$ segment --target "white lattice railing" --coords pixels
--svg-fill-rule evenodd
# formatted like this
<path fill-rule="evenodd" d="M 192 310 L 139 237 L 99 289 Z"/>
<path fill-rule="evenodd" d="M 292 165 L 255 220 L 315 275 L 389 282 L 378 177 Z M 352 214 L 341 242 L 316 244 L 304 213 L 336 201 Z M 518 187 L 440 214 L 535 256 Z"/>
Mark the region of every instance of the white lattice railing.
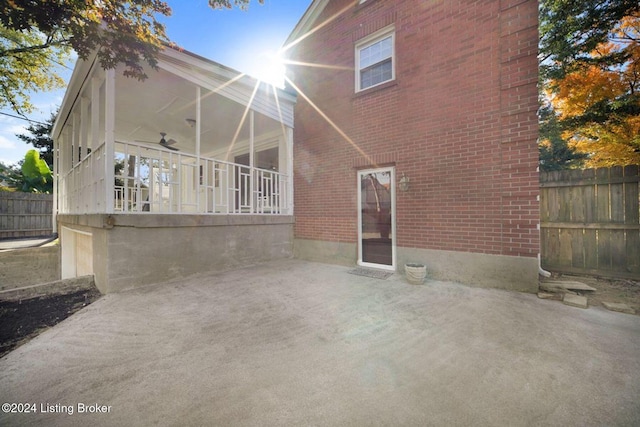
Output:
<path fill-rule="evenodd" d="M 59 208 L 61 213 L 83 214 L 88 213 L 158 213 L 241 214 L 289 214 L 291 210 L 289 196 L 289 177 L 276 171 L 261 169 L 214 159 L 201 157 L 140 144 L 117 142 L 115 146 L 115 179 L 109 189 L 105 182 L 104 144 L 89 154 L 69 171 L 60 175 L 59 186 Z M 112 207 L 106 206 L 106 191 L 113 191 L 114 203 Z"/>

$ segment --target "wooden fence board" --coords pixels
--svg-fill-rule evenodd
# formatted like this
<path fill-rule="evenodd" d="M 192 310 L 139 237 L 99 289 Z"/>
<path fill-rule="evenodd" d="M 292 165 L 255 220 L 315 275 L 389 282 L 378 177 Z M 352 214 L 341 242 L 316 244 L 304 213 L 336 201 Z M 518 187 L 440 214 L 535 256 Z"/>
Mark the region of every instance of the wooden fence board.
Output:
<path fill-rule="evenodd" d="M 634 182 L 625 184 L 625 193 L 624 197 L 625 203 L 625 224 L 640 224 L 640 207 L 639 186 L 638 182 Z M 636 176 L 640 176 L 639 170 L 638 166 L 627 166 L 624 170 L 625 176 L 631 176 L 634 172 Z"/>
<path fill-rule="evenodd" d="M 610 221 L 609 208 L 610 198 L 609 189 L 609 185 L 596 185 L 596 222 L 602 223 L 606 223 Z"/>
<path fill-rule="evenodd" d="M 640 231 L 633 232 L 628 232 L 626 236 L 626 268 L 629 273 L 635 276 L 640 276 Z"/>
<path fill-rule="evenodd" d="M 592 268 L 601 269 L 605 271 L 610 271 L 612 268 L 611 258 L 612 254 L 611 245 L 612 232 L 609 230 L 598 230 L 597 237 L 597 242 L 598 262 L 596 266 L 592 266 Z"/>
<path fill-rule="evenodd" d="M 558 220 L 563 221 L 569 222 L 571 218 L 571 213 L 572 211 L 570 203 L 563 203 L 563 201 L 572 199 L 573 192 L 574 188 L 570 187 L 561 187 L 557 189 L 557 198 L 556 202 L 558 205 Z"/>
<path fill-rule="evenodd" d="M 547 191 L 545 192 L 541 192 L 540 195 L 540 214 L 541 222 L 545 222 L 549 221 L 550 216 L 549 215 L 549 192 Z"/>
<path fill-rule="evenodd" d="M 573 230 L 561 229 L 559 235 L 559 257 L 558 261 L 560 266 L 572 266 L 572 257 L 573 253 L 571 245 L 572 241 L 572 237 L 571 232 Z"/>
<path fill-rule="evenodd" d="M 625 205 L 624 200 L 624 183 L 612 183 L 609 188 L 610 194 L 610 218 L 611 222 L 617 222 L 624 223 L 624 218 Z M 610 171 L 610 177 L 613 179 L 624 176 L 622 167 L 612 167 Z"/>
<path fill-rule="evenodd" d="M 570 202 L 571 213 L 570 220 L 573 222 L 585 222 L 586 218 L 586 212 L 584 200 L 585 200 L 585 187 L 573 187 L 571 195 L 571 204 Z"/>
<path fill-rule="evenodd" d="M 619 230 L 612 230 L 610 231 L 611 269 L 614 271 L 624 271 L 626 268 L 627 259 L 626 258 L 626 252 L 625 231 Z"/>
<path fill-rule="evenodd" d="M 597 231 L 598 230 L 586 229 L 584 232 L 583 246 L 584 256 L 584 264 L 583 268 L 588 269 L 597 269 L 598 261 Z"/>
<path fill-rule="evenodd" d="M 558 188 L 550 188 L 547 194 L 547 206 L 548 210 L 547 214 L 549 219 L 553 218 L 554 219 L 558 218 L 559 205 L 558 192 Z"/>
<path fill-rule="evenodd" d="M 607 277 L 620 277 L 640 279 L 640 176 L 638 165 L 621 167 L 541 173 L 540 185 L 541 195 L 541 237 L 542 267 L 552 271 L 576 273 L 595 274 Z"/>
<path fill-rule="evenodd" d="M 577 268 L 584 268 L 584 230 L 576 229 L 569 230 L 572 237 L 571 243 L 572 255 L 572 267 Z"/>
<path fill-rule="evenodd" d="M 551 267 L 556 267 L 560 265 L 558 261 L 559 257 L 559 229 L 555 228 L 550 228 L 548 229 L 542 229 L 541 237 L 542 247 L 542 253 L 546 254 L 546 258 L 547 265 Z"/>
<path fill-rule="evenodd" d="M 596 188 L 595 185 L 588 185 L 583 187 L 583 198 L 585 214 L 585 222 L 591 223 L 596 221 L 596 204 L 592 202 L 594 201 L 596 196 L 595 193 Z M 595 170 L 591 169 L 582 171 L 581 176 L 582 180 L 589 181 L 595 180 Z"/>

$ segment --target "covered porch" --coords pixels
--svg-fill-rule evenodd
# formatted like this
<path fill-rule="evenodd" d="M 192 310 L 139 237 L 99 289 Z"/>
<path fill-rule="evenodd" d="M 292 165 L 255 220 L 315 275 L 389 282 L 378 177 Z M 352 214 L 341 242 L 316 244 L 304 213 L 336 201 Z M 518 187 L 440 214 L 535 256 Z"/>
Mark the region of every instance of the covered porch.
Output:
<path fill-rule="evenodd" d="M 148 80 L 141 82 L 124 76 L 117 70 L 103 71 L 96 62 L 82 62 L 77 65 L 54 131 L 57 212 L 62 214 L 124 213 L 137 214 L 253 214 L 292 215 L 292 137 L 294 96 L 197 56 L 167 48 L 160 57 L 157 70 L 148 69 Z"/>
<path fill-rule="evenodd" d="M 293 111 L 295 96 L 191 53 L 165 48 L 158 60 L 158 70 L 147 69 L 148 79 L 142 82 L 122 76 L 121 70 L 103 70 L 94 59 L 77 63 L 54 129 L 55 216 L 61 241 L 61 278 L 93 274 L 101 292 L 112 292 L 211 270 L 222 270 L 253 262 L 292 257 L 293 227 Z"/>

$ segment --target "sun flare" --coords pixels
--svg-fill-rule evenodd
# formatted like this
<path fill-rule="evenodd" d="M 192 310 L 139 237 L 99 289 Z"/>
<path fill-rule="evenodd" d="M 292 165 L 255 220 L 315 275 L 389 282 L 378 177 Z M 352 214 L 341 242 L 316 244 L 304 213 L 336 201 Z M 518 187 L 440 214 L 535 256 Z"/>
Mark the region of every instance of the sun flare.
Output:
<path fill-rule="evenodd" d="M 263 82 L 273 85 L 280 88 L 284 87 L 285 73 L 286 71 L 285 62 L 281 52 L 268 51 L 258 56 L 256 68 L 254 72 L 256 78 Z"/>

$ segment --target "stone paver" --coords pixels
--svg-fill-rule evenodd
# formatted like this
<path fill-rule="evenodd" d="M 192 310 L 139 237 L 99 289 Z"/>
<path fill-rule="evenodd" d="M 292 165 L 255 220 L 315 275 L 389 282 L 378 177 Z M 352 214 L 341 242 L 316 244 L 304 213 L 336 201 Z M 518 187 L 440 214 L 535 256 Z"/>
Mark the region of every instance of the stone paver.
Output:
<path fill-rule="evenodd" d="M 626 304 L 622 303 L 603 302 L 603 304 L 608 310 L 625 313 L 630 314 L 635 314 L 635 310 Z"/>
<path fill-rule="evenodd" d="M 573 307 L 584 308 L 584 309 L 588 308 L 588 299 L 584 296 L 566 293 L 563 298 L 563 303 Z"/>

